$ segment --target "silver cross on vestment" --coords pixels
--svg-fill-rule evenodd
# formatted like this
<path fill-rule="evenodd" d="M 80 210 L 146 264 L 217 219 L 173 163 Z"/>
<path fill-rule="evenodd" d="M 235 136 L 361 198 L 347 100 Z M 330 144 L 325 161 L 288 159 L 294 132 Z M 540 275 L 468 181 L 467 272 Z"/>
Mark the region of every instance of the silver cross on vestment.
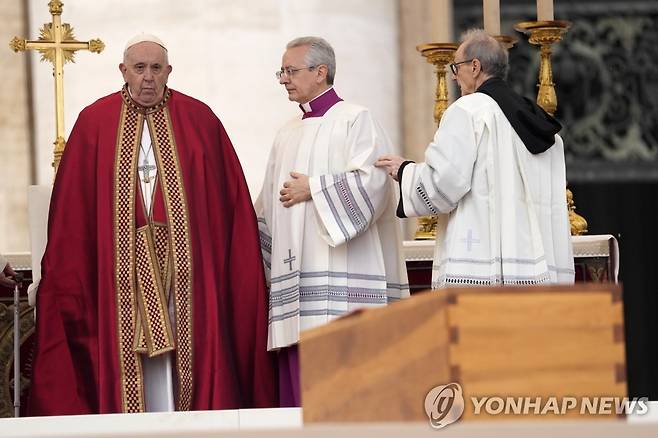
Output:
<path fill-rule="evenodd" d="M 291 272 L 292 270 L 292 262 L 296 260 L 296 256 L 293 256 L 291 253 L 291 249 L 289 249 L 289 253 L 288 258 L 287 258 L 283 260 L 284 264 L 287 263 L 289 264 L 289 268 Z"/>
<path fill-rule="evenodd" d="M 150 172 L 156 170 L 156 166 L 154 165 L 149 164 L 149 163 L 145 156 L 141 166 L 138 166 L 138 171 L 142 173 L 142 181 L 148 184 L 149 183 L 155 178 L 154 176 L 150 176 Z"/>
<path fill-rule="evenodd" d="M 467 244 L 467 251 L 471 252 L 472 251 L 472 247 L 474 243 L 476 244 L 480 243 L 480 239 L 474 239 L 473 236 L 473 230 L 469 228 L 466 239 L 461 239 L 461 241 Z"/>

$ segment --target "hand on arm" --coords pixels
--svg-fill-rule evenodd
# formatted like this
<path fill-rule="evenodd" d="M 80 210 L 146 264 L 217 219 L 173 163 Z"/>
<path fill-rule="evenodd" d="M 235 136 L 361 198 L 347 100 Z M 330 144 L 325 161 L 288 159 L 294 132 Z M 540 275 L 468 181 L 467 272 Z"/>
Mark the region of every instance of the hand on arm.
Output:
<path fill-rule="evenodd" d="M 291 172 L 290 175 L 292 179 L 283 183 L 283 187 L 280 191 L 280 197 L 279 199 L 282 203 L 284 207 L 288 208 L 300 202 L 305 202 L 312 199 L 310 190 L 309 177 L 303 174 L 295 172 Z"/>
<path fill-rule="evenodd" d="M 0 273 L 0 286 L 9 288 L 13 288 L 16 283 L 11 277 L 14 277 L 16 274 L 8 262 L 3 268 L 3 269 Z"/>
<path fill-rule="evenodd" d="M 384 155 L 379 157 L 375 164 L 376 167 L 384 168 L 387 174 L 397 181 L 397 177 L 398 171 L 403 162 L 408 161 L 399 156 L 391 155 Z"/>

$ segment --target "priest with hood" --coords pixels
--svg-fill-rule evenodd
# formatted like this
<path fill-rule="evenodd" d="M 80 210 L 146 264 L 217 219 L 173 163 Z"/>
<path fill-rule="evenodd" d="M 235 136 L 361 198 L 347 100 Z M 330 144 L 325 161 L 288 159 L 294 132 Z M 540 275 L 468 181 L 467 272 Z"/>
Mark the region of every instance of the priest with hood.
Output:
<path fill-rule="evenodd" d="M 565 164 L 563 142 L 558 134 L 561 125 L 533 102 L 518 95 L 504 81 L 508 67 L 508 53 L 497 41 L 482 30 L 475 29 L 466 33 L 450 67 L 463 95 L 445 111 L 434 139 L 427 148 L 424 163 L 415 163 L 393 155 L 383 155 L 376 163 L 399 183 L 400 195 L 397 211 L 398 217 L 414 217 L 428 215 L 447 215 L 447 219 L 440 221 L 434 255 L 432 288 L 479 285 L 529 285 L 574 282 L 574 270 L 566 198 Z"/>
<path fill-rule="evenodd" d="M 140 34 L 127 43 L 120 68 L 125 84 L 121 90 L 97 100 L 81 112 L 73 129 L 54 184 L 49 216 L 48 243 L 42 262 L 42 277 L 37 293 L 36 351 L 29 407 L 30 415 L 44 415 L 228 409 L 275 406 L 277 398 L 275 365 L 267 351 L 267 296 L 255 214 L 240 164 L 222 123 L 207 105 L 166 86 L 172 69 L 164 42 L 152 35 Z"/>

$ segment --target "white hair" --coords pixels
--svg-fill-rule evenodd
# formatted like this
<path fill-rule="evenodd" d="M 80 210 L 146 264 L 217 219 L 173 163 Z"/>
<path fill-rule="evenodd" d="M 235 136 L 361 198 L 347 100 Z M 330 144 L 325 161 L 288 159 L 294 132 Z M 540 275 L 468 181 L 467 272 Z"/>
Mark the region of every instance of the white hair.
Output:
<path fill-rule="evenodd" d="M 328 70 L 326 79 L 328 85 L 333 85 L 336 69 L 335 53 L 331 45 L 323 38 L 311 36 L 307 36 L 294 39 L 287 44 L 286 48 L 288 49 L 296 47 L 306 46 L 310 47 L 305 57 L 305 61 L 308 67 L 315 67 L 321 65 L 326 65 Z"/>
<path fill-rule="evenodd" d="M 462 34 L 461 40 L 465 59 L 479 59 L 482 71 L 489 76 L 504 79 L 506 78 L 509 65 L 508 62 L 508 52 L 498 41 L 487 33 L 482 29 L 471 29 Z"/>

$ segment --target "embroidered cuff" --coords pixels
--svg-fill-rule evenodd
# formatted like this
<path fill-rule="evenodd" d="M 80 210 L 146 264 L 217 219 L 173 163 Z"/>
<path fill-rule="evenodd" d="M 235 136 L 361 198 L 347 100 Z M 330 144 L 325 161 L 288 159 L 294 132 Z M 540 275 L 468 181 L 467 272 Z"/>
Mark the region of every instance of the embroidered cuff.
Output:
<path fill-rule="evenodd" d="M 400 218 L 405 218 L 407 217 L 404 212 L 403 200 L 402 187 L 402 178 L 404 169 L 407 165 L 411 163 L 416 163 L 411 160 L 405 160 L 400 166 L 397 172 L 397 176 L 398 184 L 400 191 L 399 201 L 396 212 L 396 216 Z"/>

